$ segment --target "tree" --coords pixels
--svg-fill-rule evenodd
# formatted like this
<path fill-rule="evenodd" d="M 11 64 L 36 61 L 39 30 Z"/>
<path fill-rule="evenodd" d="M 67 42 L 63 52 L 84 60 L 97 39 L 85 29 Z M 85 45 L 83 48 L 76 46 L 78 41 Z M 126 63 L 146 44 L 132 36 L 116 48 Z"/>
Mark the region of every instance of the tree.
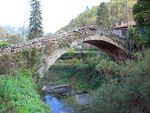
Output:
<path fill-rule="evenodd" d="M 31 4 L 31 9 L 29 21 L 30 21 L 29 25 L 28 38 L 31 39 L 38 38 L 42 36 L 43 35 L 42 20 L 41 11 L 40 7 L 41 9 L 40 1 L 38 0 L 31 0 L 30 6 Z"/>
<path fill-rule="evenodd" d="M 148 0 L 138 0 L 136 4 L 134 5 L 133 10 L 134 18 L 136 22 L 140 32 L 144 38 L 147 42 L 147 43 L 150 47 L 150 1 Z"/>
<path fill-rule="evenodd" d="M 100 4 L 98 8 L 96 22 L 97 24 L 103 26 L 105 28 L 109 28 L 109 13 L 108 9 L 107 4 L 103 2 L 103 3 Z"/>
<path fill-rule="evenodd" d="M 126 22 L 127 21 L 126 12 L 126 0 L 109 0 L 111 1 L 107 3 L 108 5 L 110 21 L 111 26 L 117 25 L 115 26 L 117 26 L 123 22 Z M 128 0 L 128 6 L 129 20 L 133 20 L 132 8 L 133 6 L 136 2 L 136 0 Z"/>
<path fill-rule="evenodd" d="M 109 0 L 111 1 L 107 4 L 109 4 L 109 8 L 110 18 L 111 19 L 110 22 L 113 26 L 114 25 L 118 26 L 119 23 L 120 25 L 122 21 L 125 20 L 126 17 L 124 13 L 125 13 L 125 0 Z"/>

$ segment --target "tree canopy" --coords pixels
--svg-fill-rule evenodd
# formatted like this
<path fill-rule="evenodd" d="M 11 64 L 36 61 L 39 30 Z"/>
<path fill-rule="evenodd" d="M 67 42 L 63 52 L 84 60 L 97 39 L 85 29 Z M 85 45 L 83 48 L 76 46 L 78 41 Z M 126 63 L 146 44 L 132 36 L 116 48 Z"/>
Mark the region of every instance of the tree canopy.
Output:
<path fill-rule="evenodd" d="M 103 2 L 103 3 L 100 4 L 97 11 L 97 15 L 96 22 L 97 24 L 102 26 L 106 28 L 108 28 L 110 24 L 109 23 L 109 13 L 108 9 L 107 4 Z"/>
<path fill-rule="evenodd" d="M 41 11 L 40 7 L 41 9 L 40 1 L 38 0 L 31 0 L 31 4 L 30 2 L 31 7 L 30 18 L 29 19 L 30 21 L 29 26 L 29 30 L 28 37 L 29 39 L 38 38 L 42 36 L 43 35 L 42 20 Z"/>
<path fill-rule="evenodd" d="M 150 44 L 150 1 L 148 0 L 138 0 L 136 4 L 134 5 L 133 10 L 134 18 L 138 26 L 139 30 L 142 35 L 146 40 L 149 46 Z"/>

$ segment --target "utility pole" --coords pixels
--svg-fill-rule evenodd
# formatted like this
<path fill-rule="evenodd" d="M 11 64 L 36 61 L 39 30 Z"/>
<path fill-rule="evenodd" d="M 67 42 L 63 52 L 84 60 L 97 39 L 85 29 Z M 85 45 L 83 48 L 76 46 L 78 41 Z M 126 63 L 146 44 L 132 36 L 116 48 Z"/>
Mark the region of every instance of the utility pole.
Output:
<path fill-rule="evenodd" d="M 127 29 L 129 29 L 129 18 L 128 5 L 128 0 L 126 0 L 126 11 L 127 23 Z"/>

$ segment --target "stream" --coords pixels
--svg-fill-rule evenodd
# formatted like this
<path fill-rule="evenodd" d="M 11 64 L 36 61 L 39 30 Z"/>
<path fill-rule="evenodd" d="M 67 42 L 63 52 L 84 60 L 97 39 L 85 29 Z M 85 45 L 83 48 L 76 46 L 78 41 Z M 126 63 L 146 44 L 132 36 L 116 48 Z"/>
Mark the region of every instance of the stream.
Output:
<path fill-rule="evenodd" d="M 58 99 L 55 97 L 49 94 L 47 94 L 44 96 L 44 100 L 45 104 L 46 104 L 50 107 L 51 111 L 51 113 L 75 113 L 75 111 L 70 107 L 65 105 L 62 100 Z"/>
<path fill-rule="evenodd" d="M 50 107 L 51 111 L 51 113 L 77 113 L 77 111 L 79 112 L 79 108 L 83 108 L 85 107 L 91 103 L 91 98 L 88 92 L 86 91 L 82 91 L 82 92 L 77 90 L 73 90 L 70 86 L 71 85 L 65 84 L 67 85 L 61 85 L 49 84 L 51 85 L 43 86 L 42 89 L 43 92 L 44 96 L 43 94 L 44 103 L 46 104 Z M 60 97 L 64 97 L 65 98 L 60 98 Z M 80 112 L 81 113 L 81 110 Z"/>

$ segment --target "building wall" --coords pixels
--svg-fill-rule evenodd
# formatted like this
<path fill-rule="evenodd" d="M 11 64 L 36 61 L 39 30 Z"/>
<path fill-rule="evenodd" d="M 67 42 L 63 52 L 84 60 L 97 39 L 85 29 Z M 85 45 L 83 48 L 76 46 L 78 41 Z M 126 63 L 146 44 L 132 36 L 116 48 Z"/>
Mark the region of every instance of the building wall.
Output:
<path fill-rule="evenodd" d="M 126 28 L 123 28 L 119 29 L 114 29 L 113 32 L 114 33 L 120 37 L 121 38 L 125 38 L 125 37 L 127 30 Z"/>
<path fill-rule="evenodd" d="M 114 29 L 113 32 L 114 33 L 117 35 L 121 38 L 123 37 L 122 34 L 122 30 L 120 29 Z"/>

